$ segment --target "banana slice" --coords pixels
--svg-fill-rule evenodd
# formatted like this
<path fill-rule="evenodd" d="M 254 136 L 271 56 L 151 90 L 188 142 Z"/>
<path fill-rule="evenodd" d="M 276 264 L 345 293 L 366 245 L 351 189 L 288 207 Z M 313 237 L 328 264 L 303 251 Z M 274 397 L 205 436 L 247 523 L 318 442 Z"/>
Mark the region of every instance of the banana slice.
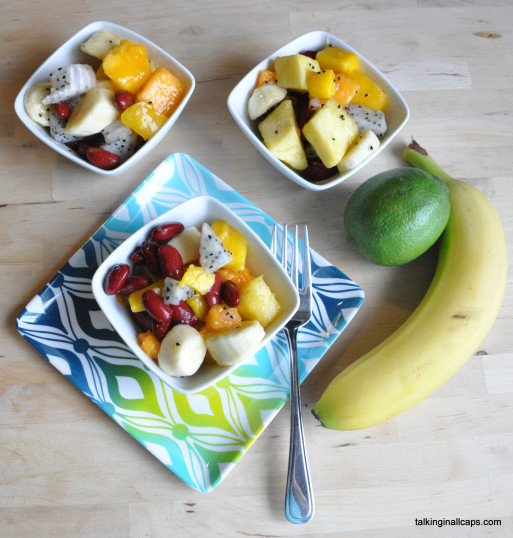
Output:
<path fill-rule="evenodd" d="M 264 84 L 254 90 L 248 102 L 248 114 L 250 119 L 253 120 L 261 116 L 271 108 L 283 100 L 287 94 L 287 90 L 275 84 Z"/>
<path fill-rule="evenodd" d="M 265 336 L 265 332 L 261 324 L 255 320 L 243 321 L 232 329 L 209 337 L 206 342 L 206 347 L 208 351 L 217 364 L 221 366 L 229 366 L 242 361 L 255 354 Z"/>
<path fill-rule="evenodd" d="M 166 335 L 162 341 L 158 357 L 159 367 L 166 373 L 172 376 L 189 376 L 194 374 L 202 364 L 206 354 L 206 348 L 204 339 L 196 329 L 189 325 L 183 324 L 179 324 L 174 326 Z"/>
<path fill-rule="evenodd" d="M 168 243 L 179 251 L 185 266 L 195 261 L 199 258 L 199 246 L 201 234 L 197 227 L 191 227 L 185 229 L 179 234 L 172 238 Z"/>
<path fill-rule="evenodd" d="M 44 98 L 50 95 L 52 85 L 50 81 L 46 82 L 41 82 L 35 84 L 27 90 L 24 96 L 24 106 L 27 114 L 31 119 L 44 127 L 48 127 L 50 123 L 50 115 L 51 105 L 44 105 L 42 102 Z"/>
<path fill-rule="evenodd" d="M 108 89 L 99 87 L 94 87 L 85 94 L 74 108 L 65 128 L 66 133 L 73 136 L 87 136 L 95 134 L 101 131 L 115 120 L 119 118 L 120 113 L 114 104 L 114 92 Z"/>
<path fill-rule="evenodd" d="M 340 173 L 344 173 L 356 167 L 378 149 L 380 142 L 375 133 L 369 129 L 360 134 L 346 152 L 341 160 L 337 165 L 337 167 Z"/>

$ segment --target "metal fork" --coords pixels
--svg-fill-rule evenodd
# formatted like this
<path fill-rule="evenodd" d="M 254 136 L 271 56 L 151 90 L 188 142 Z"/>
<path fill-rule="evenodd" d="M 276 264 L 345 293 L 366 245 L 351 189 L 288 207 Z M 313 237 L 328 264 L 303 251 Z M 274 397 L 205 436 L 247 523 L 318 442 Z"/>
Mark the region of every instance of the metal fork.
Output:
<path fill-rule="evenodd" d="M 288 257 L 288 232 L 286 223 L 283 227 L 281 249 L 278 248 L 278 225 L 273 227 L 271 248 L 273 255 L 278 258 L 281 252 L 281 263 L 291 278 L 299 293 L 300 301 L 298 309 L 284 328 L 289 349 L 290 361 L 290 395 L 291 417 L 290 443 L 285 506 L 285 515 L 290 522 L 299 524 L 308 522 L 314 515 L 314 505 L 304 439 L 303 424 L 301 406 L 297 343 L 297 331 L 311 319 L 311 275 L 310 254 L 307 225 L 303 230 L 303 253 L 302 257 L 303 266 L 301 282 L 301 287 L 299 280 L 299 240 L 298 226 L 295 225 L 292 249 L 292 259 L 289 268 Z"/>

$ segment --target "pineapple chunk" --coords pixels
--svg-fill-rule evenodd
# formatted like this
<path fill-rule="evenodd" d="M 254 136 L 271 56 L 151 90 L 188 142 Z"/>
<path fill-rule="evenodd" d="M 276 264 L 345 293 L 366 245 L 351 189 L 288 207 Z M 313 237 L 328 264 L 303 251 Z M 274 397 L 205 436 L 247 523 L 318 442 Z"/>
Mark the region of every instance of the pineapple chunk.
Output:
<path fill-rule="evenodd" d="M 278 86 L 288 89 L 298 91 L 308 91 L 307 78 L 307 73 L 310 71 L 320 72 L 321 70 L 318 62 L 310 57 L 300 54 L 296 54 L 288 56 L 277 57 L 274 64 Z"/>
<path fill-rule="evenodd" d="M 85 42 L 80 45 L 81 51 L 92 56 L 102 60 L 109 51 L 120 44 L 121 39 L 117 36 L 105 30 L 101 30 L 96 32 Z"/>
<path fill-rule="evenodd" d="M 300 133 L 295 116 L 291 100 L 287 99 L 275 108 L 258 126 L 264 142 L 268 149 L 279 159 L 297 170 L 304 170 L 308 165 L 304 149 L 300 137 Z"/>
<path fill-rule="evenodd" d="M 215 274 L 210 272 L 210 274 L 203 270 L 203 268 L 190 264 L 179 283 L 179 287 L 187 286 L 191 288 L 201 295 L 205 295 L 213 286 L 215 279 Z"/>
<path fill-rule="evenodd" d="M 85 93 L 73 110 L 66 125 L 65 132 L 70 135 L 75 136 L 88 136 L 98 133 L 119 117 L 120 113 L 114 104 L 114 92 L 109 89 L 101 87 L 95 87 Z"/>
<path fill-rule="evenodd" d="M 331 97 L 323 107 L 319 109 L 303 128 L 303 134 L 310 143 L 323 163 L 327 168 L 331 168 L 337 165 L 340 161 L 349 147 L 359 134 L 358 126 L 341 105 Z"/>
<path fill-rule="evenodd" d="M 316 54 L 316 58 L 322 70 L 331 69 L 337 73 L 349 73 L 358 68 L 359 66 L 358 56 L 354 53 L 342 49 L 337 47 L 327 46 Z"/>
<path fill-rule="evenodd" d="M 240 291 L 240 301 L 238 308 L 240 314 L 243 320 L 257 320 L 265 328 L 269 323 L 277 317 L 281 310 L 281 306 L 273 293 L 261 275 L 245 284 Z"/>
<path fill-rule="evenodd" d="M 223 266 L 224 268 L 233 270 L 238 272 L 244 270 L 246 263 L 247 248 L 248 249 L 246 241 L 242 233 L 233 227 L 225 221 L 217 220 L 212 223 L 212 228 L 214 232 L 224 245 L 232 254 L 232 260 Z"/>
<path fill-rule="evenodd" d="M 359 84 L 359 88 L 351 100 L 351 104 L 360 105 L 373 109 L 383 111 L 386 109 L 389 100 L 387 95 L 382 88 L 367 76 L 358 70 L 353 70 L 348 76 L 355 82 Z"/>

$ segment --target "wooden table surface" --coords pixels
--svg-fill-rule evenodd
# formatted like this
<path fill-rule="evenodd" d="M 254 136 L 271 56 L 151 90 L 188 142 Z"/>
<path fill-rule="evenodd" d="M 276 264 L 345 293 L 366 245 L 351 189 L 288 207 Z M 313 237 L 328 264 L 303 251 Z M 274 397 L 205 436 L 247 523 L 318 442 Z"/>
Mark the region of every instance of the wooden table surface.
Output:
<path fill-rule="evenodd" d="M 345 204 L 357 185 L 375 173 L 402 165 L 401 152 L 413 135 L 449 173 L 477 185 L 494 203 L 504 227 L 511 261 L 513 224 L 513 8 L 509 0 L 467 1 L 391 0 L 360 3 L 339 1 L 199 1 L 180 2 L 95 0 L 72 2 L 22 0 L 0 6 L 1 73 L 0 260 L 1 359 L 0 382 L 0 536 L 45 536 L 195 536 L 507 536 L 513 533 L 513 287 L 509 276 L 504 302 L 495 323 L 475 354 L 444 386 L 414 408 L 383 424 L 362 431 L 338 432 L 323 429 L 309 411 L 335 374 L 395 331 L 414 309 L 429 286 L 437 255 L 431 251 L 408 265 L 392 268 L 374 266 L 348 247 L 342 221 Z M 289 405 L 285 406 L 216 490 L 206 494 L 192 490 L 101 411 L 21 337 L 15 326 L 16 316 L 115 209 L 165 157 L 178 151 L 189 154 L 278 221 L 309 223 L 312 247 L 356 281 L 367 294 L 361 310 L 302 386 L 305 428 L 316 506 L 315 518 L 304 526 L 288 523 L 283 510 L 289 437 Z M 313 29 L 329 30 L 375 63 L 401 91 L 411 108 L 410 120 L 394 142 L 364 170 L 336 187 L 319 193 L 305 190 L 283 177 L 262 158 L 237 128 L 225 104 L 230 90 L 251 67 L 291 39 Z M 13 102 L 20 88 L 42 61 L 75 32 L 94 20 L 108 20 L 131 28 L 169 51 L 196 75 L 196 91 L 173 129 L 148 157 L 121 176 L 107 178 L 80 168 L 49 150 L 15 116 Z M 501 526 L 487 527 L 416 525 L 415 519 L 500 519 Z"/>

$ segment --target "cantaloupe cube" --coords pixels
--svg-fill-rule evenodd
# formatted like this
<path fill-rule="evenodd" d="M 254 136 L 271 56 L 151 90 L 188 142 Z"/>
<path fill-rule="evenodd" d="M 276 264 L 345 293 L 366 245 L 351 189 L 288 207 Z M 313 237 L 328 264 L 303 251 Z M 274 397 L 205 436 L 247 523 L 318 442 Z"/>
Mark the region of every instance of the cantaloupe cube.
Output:
<path fill-rule="evenodd" d="M 284 88 L 296 91 L 308 91 L 307 78 L 307 72 L 312 71 L 320 72 L 321 70 L 318 62 L 310 57 L 300 54 L 285 56 L 276 58 L 274 64 L 276 75 L 277 84 Z"/>
<path fill-rule="evenodd" d="M 325 105 L 316 112 L 303 128 L 303 134 L 310 143 L 326 168 L 331 168 L 337 165 L 350 145 L 358 135 L 359 131 L 355 122 L 340 105 L 332 98 L 327 101 Z"/>
<path fill-rule="evenodd" d="M 287 99 L 280 103 L 258 126 L 264 142 L 268 149 L 279 159 L 297 170 L 304 170 L 308 165 L 305 152 L 300 137 L 300 133 L 295 116 L 291 100 Z"/>
<path fill-rule="evenodd" d="M 255 88 L 257 88 L 265 84 L 275 84 L 276 82 L 276 74 L 274 70 L 266 69 L 259 72 Z"/>
<path fill-rule="evenodd" d="M 169 117 L 178 106 L 186 92 L 186 84 L 164 67 L 158 67 L 152 74 L 136 94 L 136 100 L 149 103 L 156 111 Z"/>

